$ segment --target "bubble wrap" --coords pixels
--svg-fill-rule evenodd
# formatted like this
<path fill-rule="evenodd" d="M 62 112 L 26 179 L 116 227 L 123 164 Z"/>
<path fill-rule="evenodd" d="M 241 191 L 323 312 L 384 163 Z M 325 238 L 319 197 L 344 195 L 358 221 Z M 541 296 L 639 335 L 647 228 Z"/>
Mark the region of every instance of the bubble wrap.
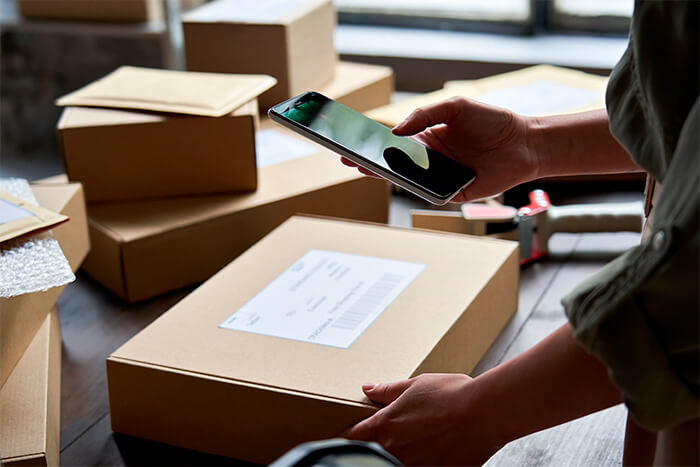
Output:
<path fill-rule="evenodd" d="M 44 291 L 50 288 L 64 285 L 76 279 L 57 241 L 49 231 L 26 239 L 11 240 L 0 245 L 0 297 L 10 297 L 33 292 Z M 38 204 L 26 180 L 9 178 L 0 180 L 0 189 L 33 204 Z"/>

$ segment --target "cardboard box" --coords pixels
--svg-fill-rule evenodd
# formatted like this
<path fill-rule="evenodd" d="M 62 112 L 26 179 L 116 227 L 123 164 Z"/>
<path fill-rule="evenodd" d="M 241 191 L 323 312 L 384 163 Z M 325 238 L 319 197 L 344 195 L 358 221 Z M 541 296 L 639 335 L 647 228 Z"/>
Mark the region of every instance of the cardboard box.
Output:
<path fill-rule="evenodd" d="M 375 109 L 367 115 L 388 126 L 394 126 L 404 120 L 416 108 L 443 101 L 455 96 L 465 97 L 511 109 L 517 113 L 529 115 L 553 115 L 586 111 L 605 107 L 605 91 L 607 84 L 607 77 L 546 65 L 540 65 L 476 80 L 446 82 L 444 89 L 428 93 Z"/>
<path fill-rule="evenodd" d="M 165 20 L 164 2 L 160 0 L 18 0 L 19 11 L 26 18 L 94 21 L 117 22 L 132 22 L 161 21 Z M 202 4 L 207 0 L 180 0 L 180 7 L 183 11 Z"/>
<path fill-rule="evenodd" d="M 394 90 L 394 71 L 389 67 L 340 61 L 337 65 L 334 79 L 329 83 L 317 89 L 320 93 L 345 105 L 359 112 L 364 112 L 390 103 L 392 94 Z"/>
<path fill-rule="evenodd" d="M 517 308 L 518 272 L 517 245 L 513 242 L 320 218 L 292 217 L 116 351 L 106 360 L 112 425 L 113 431 L 254 462 L 267 463 L 301 442 L 333 437 L 378 409 L 361 392 L 361 384 L 370 381 L 395 381 L 428 372 L 470 372 Z M 225 329 L 220 326 L 238 319 L 247 324 L 268 323 L 267 311 L 279 313 L 271 322 L 286 330 L 296 328 L 311 312 L 322 313 L 319 327 L 313 334 L 302 328 L 297 337 L 284 338 L 261 329 L 254 332 Z M 279 304 L 262 307 L 263 313 L 252 312 L 249 301 L 275 293 L 278 282 L 285 295 Z M 379 312 L 353 321 L 366 302 L 379 305 Z M 342 259 L 308 260 L 314 250 L 321 255 L 340 255 Z M 366 269 L 384 270 L 388 261 L 392 272 L 376 274 Z M 327 340 L 326 331 L 339 334 L 335 343 Z M 394 300 L 384 301 L 393 286 L 397 286 Z M 334 292 L 323 281 L 333 282 Z"/>
<path fill-rule="evenodd" d="M 12 371 L 41 325 L 50 309 L 56 302 L 65 287 L 55 287 L 43 292 L 30 293 L 10 298 L 0 298 L 0 388 L 4 385 Z M 63 185 L 32 185 L 32 190 L 40 205 L 70 217 L 69 221 L 52 230 L 54 236 L 58 241 L 72 268 L 75 272 L 86 256 L 90 247 L 84 198 L 80 184 L 65 184 Z"/>
<path fill-rule="evenodd" d="M 335 22 L 335 12 L 331 0 L 293 0 L 284 2 L 265 0 L 216 0 L 183 15 L 183 25 L 187 70 L 235 73 L 262 73 L 274 76 L 279 84 L 259 97 L 260 107 L 263 111 L 273 105 L 302 92 L 320 87 L 332 79 L 337 58 L 333 41 Z"/>
<path fill-rule="evenodd" d="M 252 100 L 229 115 L 216 118 L 204 116 L 158 113 L 143 111 L 85 107 L 66 107 L 58 123 L 58 129 L 67 173 L 70 179 L 82 182 L 88 202 L 142 199 L 212 193 L 250 191 L 255 190 L 257 185 L 254 136 L 257 125 L 257 102 Z"/>
<path fill-rule="evenodd" d="M 24 466 L 28 465 L 59 466 L 60 414 L 61 337 L 58 314 L 55 306 L 45 317 L 41 325 L 24 354 L 0 392 L 0 463 L 5 466 Z"/>
<path fill-rule="evenodd" d="M 196 197 L 166 200 L 90 205 L 88 211 L 92 249 L 83 267 L 91 276 L 125 300 L 132 302 L 142 300 L 207 279 L 246 249 L 295 213 L 324 215 L 379 222 L 388 221 L 389 189 L 385 182 L 363 176 L 356 171 L 340 164 L 336 155 L 318 145 L 308 143 L 282 127 L 265 123 L 266 135 L 283 139 L 275 143 L 260 142 L 260 148 L 269 144 L 283 147 L 278 151 L 274 146 L 271 153 L 286 157 L 291 154 L 297 157 L 275 161 L 259 160 L 259 186 L 257 192 L 241 195 Z"/>

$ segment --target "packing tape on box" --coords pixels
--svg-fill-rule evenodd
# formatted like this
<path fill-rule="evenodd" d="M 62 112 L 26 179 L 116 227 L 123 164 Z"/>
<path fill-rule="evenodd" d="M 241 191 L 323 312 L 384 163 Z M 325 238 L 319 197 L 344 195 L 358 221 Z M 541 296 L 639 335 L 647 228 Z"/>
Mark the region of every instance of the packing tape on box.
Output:
<path fill-rule="evenodd" d="M 0 245 L 0 297 L 11 297 L 28 293 L 43 291 L 72 282 L 75 278 L 70 266 L 57 241 L 49 231 L 27 238 L 21 238 L 8 241 Z M 0 189 L 5 191 L 29 203 L 38 204 L 26 180 L 14 178 L 0 179 Z"/>

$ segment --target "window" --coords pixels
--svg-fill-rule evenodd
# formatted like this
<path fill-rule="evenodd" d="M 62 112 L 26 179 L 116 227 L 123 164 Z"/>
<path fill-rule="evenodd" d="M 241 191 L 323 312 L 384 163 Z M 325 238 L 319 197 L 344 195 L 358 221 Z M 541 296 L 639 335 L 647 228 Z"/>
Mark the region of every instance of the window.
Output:
<path fill-rule="evenodd" d="M 536 32 L 549 30 L 614 34 L 626 34 L 633 8 L 634 0 L 335 0 L 340 23 L 455 30 L 481 32 L 495 32 L 517 34 L 532 34 Z"/>

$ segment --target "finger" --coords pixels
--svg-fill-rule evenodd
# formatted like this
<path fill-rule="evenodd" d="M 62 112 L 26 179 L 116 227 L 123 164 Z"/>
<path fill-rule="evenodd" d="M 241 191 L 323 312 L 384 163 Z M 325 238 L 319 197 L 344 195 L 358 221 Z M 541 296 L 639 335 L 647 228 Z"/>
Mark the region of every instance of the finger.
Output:
<path fill-rule="evenodd" d="M 447 100 L 417 108 L 402 122 L 395 126 L 392 130 L 393 133 L 400 136 L 406 136 L 415 134 L 429 127 L 442 123 L 450 123 L 458 116 L 466 102 L 466 98 L 454 97 Z"/>
<path fill-rule="evenodd" d="M 341 434 L 340 437 L 353 440 L 370 441 L 377 441 L 377 427 L 376 414 L 370 417 L 361 421 Z"/>
<path fill-rule="evenodd" d="M 413 384 L 413 379 L 409 379 L 391 383 L 371 384 L 366 384 L 362 386 L 364 392 L 370 400 L 384 404 L 388 404 L 392 402 L 396 399 Z"/>
<path fill-rule="evenodd" d="M 341 163 L 349 167 L 358 167 L 357 164 L 350 160 L 346 158 L 341 156 L 340 161 L 341 159 Z"/>
<path fill-rule="evenodd" d="M 375 178 L 382 178 L 380 177 L 374 173 L 358 165 L 352 161 L 344 157 L 339 158 L 343 164 L 349 167 L 356 168 L 364 175 L 369 176 Z"/>

